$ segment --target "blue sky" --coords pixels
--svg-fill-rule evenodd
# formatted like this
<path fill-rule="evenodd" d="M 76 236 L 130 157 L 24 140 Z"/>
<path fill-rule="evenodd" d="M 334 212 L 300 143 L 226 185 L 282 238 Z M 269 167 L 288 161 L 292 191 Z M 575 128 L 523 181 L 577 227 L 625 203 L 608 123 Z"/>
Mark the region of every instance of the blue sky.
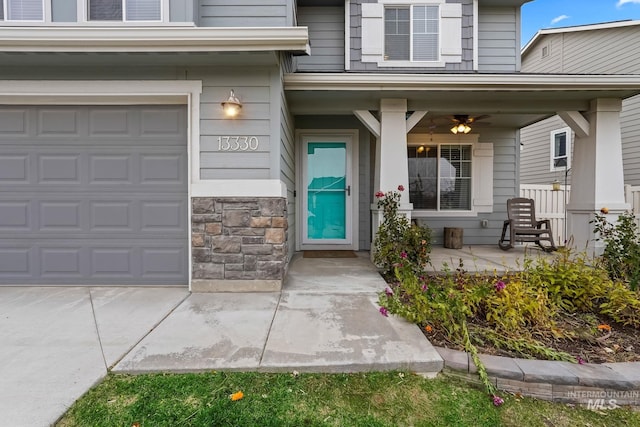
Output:
<path fill-rule="evenodd" d="M 629 19 L 640 19 L 640 0 L 536 0 L 523 4 L 522 11 L 522 47 L 535 35 L 538 30 L 545 28 L 554 28 L 597 23 Z"/>

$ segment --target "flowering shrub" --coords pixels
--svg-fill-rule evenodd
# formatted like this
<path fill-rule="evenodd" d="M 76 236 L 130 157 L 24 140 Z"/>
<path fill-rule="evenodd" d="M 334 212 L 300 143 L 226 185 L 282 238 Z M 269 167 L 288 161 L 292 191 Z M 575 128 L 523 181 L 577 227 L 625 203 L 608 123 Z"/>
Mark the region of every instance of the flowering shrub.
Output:
<path fill-rule="evenodd" d="M 603 208 L 600 214 L 596 214 L 595 218 L 592 222 L 595 226 L 594 232 L 598 233 L 599 237 L 595 240 L 603 240 L 605 244 L 604 252 L 602 255 L 602 261 L 608 273 L 610 278 L 614 280 L 618 279 L 623 280 L 629 284 L 631 290 L 637 290 L 640 279 L 640 237 L 638 228 L 633 213 L 627 212 L 620 214 L 615 225 L 607 221 L 605 214 L 609 209 Z"/>
<path fill-rule="evenodd" d="M 390 191 L 386 193 L 378 191 L 375 195 L 378 200 L 377 205 L 383 214 L 383 220 L 378 230 L 374 244 L 374 262 L 381 270 L 384 277 L 388 280 L 394 277 L 394 268 L 400 265 L 409 265 L 416 274 L 421 274 L 429 262 L 429 254 L 431 250 L 431 232 L 429 228 L 411 224 L 405 215 L 399 214 L 400 194 L 405 188 L 400 184 L 397 191 Z"/>

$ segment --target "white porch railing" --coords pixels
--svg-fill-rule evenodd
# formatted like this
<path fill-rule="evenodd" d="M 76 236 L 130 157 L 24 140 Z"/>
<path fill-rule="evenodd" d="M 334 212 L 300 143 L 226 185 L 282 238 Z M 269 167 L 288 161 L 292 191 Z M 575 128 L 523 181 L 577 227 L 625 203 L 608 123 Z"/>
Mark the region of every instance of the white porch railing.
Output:
<path fill-rule="evenodd" d="M 559 191 L 553 191 L 552 185 L 520 185 L 520 196 L 533 199 L 535 203 L 537 219 L 549 219 L 551 223 L 551 227 L 554 238 L 557 245 L 564 245 L 565 239 L 565 220 L 566 216 L 565 207 L 569 200 L 570 192 L 570 186 L 561 185 Z"/>
<path fill-rule="evenodd" d="M 563 245 L 565 241 L 565 226 L 566 216 L 565 207 L 569 200 L 570 194 L 570 185 L 566 187 L 562 184 L 559 191 L 553 191 L 552 185 L 526 185 L 524 184 L 520 186 L 520 196 L 523 197 L 534 199 L 536 208 L 536 215 L 537 219 L 550 219 L 554 239 L 558 245 Z M 625 185 L 625 196 L 626 202 L 630 204 L 636 218 L 636 222 L 640 225 L 640 186 L 635 186 Z"/>

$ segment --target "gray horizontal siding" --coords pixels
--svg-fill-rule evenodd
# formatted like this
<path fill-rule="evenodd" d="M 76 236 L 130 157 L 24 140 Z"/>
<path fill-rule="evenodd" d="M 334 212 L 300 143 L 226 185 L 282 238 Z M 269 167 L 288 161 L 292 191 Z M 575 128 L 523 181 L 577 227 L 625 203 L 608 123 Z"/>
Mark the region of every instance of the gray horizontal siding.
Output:
<path fill-rule="evenodd" d="M 549 184 L 556 180 L 564 181 L 564 172 L 551 171 L 550 164 L 551 149 L 550 132 L 563 128 L 567 126 L 565 122 L 556 115 L 550 118 L 524 128 L 521 131 L 522 150 L 520 154 L 520 180 L 521 184 Z"/>
<path fill-rule="evenodd" d="M 482 213 L 477 216 L 467 217 L 420 218 L 418 222 L 431 228 L 433 233 L 432 243 L 436 245 L 442 245 L 444 227 L 458 227 L 464 229 L 464 244 L 479 245 L 477 244 L 487 245 L 498 244 L 503 222 L 506 218 L 506 203 L 507 199 L 514 197 L 519 193 L 519 186 L 517 182 L 516 167 L 518 158 L 517 145 L 517 132 L 512 130 L 486 129 L 480 135 L 479 142 L 493 143 L 494 149 L 494 178 L 493 213 Z M 489 228 L 482 228 L 480 222 L 485 219 L 489 222 Z"/>
<path fill-rule="evenodd" d="M 283 88 L 281 86 L 280 95 L 280 178 L 285 184 L 287 188 L 287 197 L 288 241 L 288 256 L 292 257 L 295 251 L 296 235 L 296 207 L 294 194 L 296 177 L 295 168 L 295 150 L 294 119 L 290 112 Z"/>
<path fill-rule="evenodd" d="M 225 0 L 201 0 L 199 10 L 199 25 L 205 27 L 283 27 L 287 25 L 287 16 L 291 15 L 287 0 L 236 0 L 232 2 Z"/>
<path fill-rule="evenodd" d="M 344 58 L 345 33 L 344 12 L 344 7 L 299 7 L 298 12 L 298 25 L 308 27 L 311 50 L 311 56 L 296 57 L 298 71 L 344 71 L 345 67 Z"/>
<path fill-rule="evenodd" d="M 478 27 L 478 67 L 479 71 L 503 72 L 513 72 L 517 70 L 517 56 L 519 56 L 519 51 L 518 14 L 514 7 L 481 7 L 479 8 Z"/>
<path fill-rule="evenodd" d="M 270 70 L 258 68 L 229 69 L 212 71 L 206 68 L 196 68 L 188 71 L 187 79 L 203 80 L 203 91 L 201 99 L 201 178 L 206 179 L 244 178 L 257 179 L 270 179 L 271 162 L 270 153 L 274 141 L 271 141 L 271 107 Z M 259 141 L 259 147 L 257 151 L 230 152 L 218 151 L 218 136 L 256 136 Z M 237 119 L 229 119 L 223 116 L 220 102 L 228 97 L 232 87 L 243 105 L 242 114 Z"/>
<path fill-rule="evenodd" d="M 529 73 L 563 73 L 562 49 L 563 50 L 562 42 L 563 34 L 552 34 L 554 35 L 545 36 L 527 50 L 526 54 L 522 56 L 522 60 L 521 71 Z M 543 50 L 545 47 L 547 51 L 546 56 L 543 56 Z"/>
<path fill-rule="evenodd" d="M 636 96 L 623 101 L 623 109 L 621 115 L 621 126 L 623 154 L 624 173 L 625 183 L 636 186 L 640 184 L 640 96 Z"/>

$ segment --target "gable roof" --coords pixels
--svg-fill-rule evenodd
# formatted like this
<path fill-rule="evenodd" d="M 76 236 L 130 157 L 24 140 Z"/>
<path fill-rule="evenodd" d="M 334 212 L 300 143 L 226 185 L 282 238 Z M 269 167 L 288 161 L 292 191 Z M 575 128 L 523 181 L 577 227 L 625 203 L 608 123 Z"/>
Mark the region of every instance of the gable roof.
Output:
<path fill-rule="evenodd" d="M 583 25 L 543 29 L 539 30 L 525 46 L 521 49 L 521 55 L 523 55 L 541 38 L 546 35 L 584 31 L 588 31 L 618 28 L 633 26 L 640 26 L 640 20 L 622 20 L 620 21 L 615 21 Z"/>

